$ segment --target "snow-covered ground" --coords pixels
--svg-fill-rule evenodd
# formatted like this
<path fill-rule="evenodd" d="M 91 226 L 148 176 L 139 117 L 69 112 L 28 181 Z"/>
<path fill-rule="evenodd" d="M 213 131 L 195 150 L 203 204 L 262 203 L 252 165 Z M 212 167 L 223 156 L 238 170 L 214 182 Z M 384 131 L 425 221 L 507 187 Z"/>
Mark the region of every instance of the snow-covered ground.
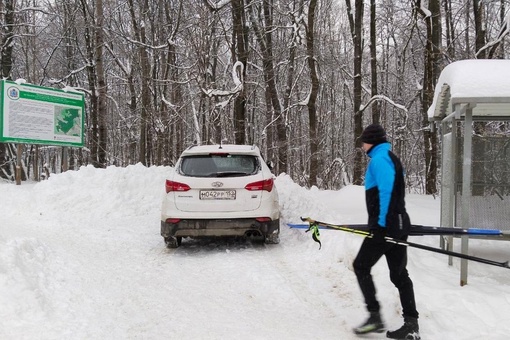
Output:
<path fill-rule="evenodd" d="M 285 223 L 300 223 L 299 216 L 306 216 L 333 223 L 365 223 L 363 187 L 350 186 L 338 191 L 308 190 L 297 185 L 285 174 L 276 178 L 282 212 L 280 245 L 268 245 L 232 240 L 184 240 L 183 246 L 175 250 L 166 248 L 160 234 L 159 213 L 165 178 L 172 168 L 136 165 L 123 168 L 95 169 L 91 166 L 60 174 L 40 183 L 24 183 L 20 186 L 0 181 L 0 339 L 330 339 L 355 339 L 351 329 L 365 319 L 366 312 L 351 265 L 363 237 L 338 231 L 321 231 L 322 250 L 303 229 L 289 229 Z M 469 262 L 469 285 L 459 286 L 459 259 L 450 267 L 444 255 L 411 248 L 409 252 L 409 272 L 414 282 L 423 339 L 508 339 L 510 335 L 510 274 L 509 269 Z M 400 327 L 401 321 L 398 294 L 389 280 L 386 264 L 382 259 L 373 270 L 384 319 L 389 328 Z M 439 225 L 439 200 L 429 196 L 407 195 L 407 205 L 414 224 Z M 500 241 L 471 240 L 469 254 L 499 261 L 510 259 L 509 243 Z M 435 237 L 413 237 L 411 241 L 437 247 L 440 239 Z M 384 339 L 383 334 L 365 337 L 372 339 Z"/>

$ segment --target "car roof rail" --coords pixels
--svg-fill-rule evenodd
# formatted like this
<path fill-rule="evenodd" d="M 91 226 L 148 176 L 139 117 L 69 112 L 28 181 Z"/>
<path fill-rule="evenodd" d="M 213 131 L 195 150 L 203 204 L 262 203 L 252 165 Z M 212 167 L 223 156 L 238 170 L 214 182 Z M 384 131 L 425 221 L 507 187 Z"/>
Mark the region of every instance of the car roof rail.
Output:
<path fill-rule="evenodd" d="M 194 147 L 198 146 L 197 142 L 195 141 L 194 140 L 193 144 L 187 147 L 186 150 L 189 150 L 193 148 Z"/>

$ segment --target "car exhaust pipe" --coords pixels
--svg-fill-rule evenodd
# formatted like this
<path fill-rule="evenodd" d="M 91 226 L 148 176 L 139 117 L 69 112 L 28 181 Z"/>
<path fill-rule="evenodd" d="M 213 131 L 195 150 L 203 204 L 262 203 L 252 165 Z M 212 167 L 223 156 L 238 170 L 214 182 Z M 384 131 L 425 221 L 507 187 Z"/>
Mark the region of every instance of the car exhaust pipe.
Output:
<path fill-rule="evenodd" d="M 250 230 L 245 233 L 245 237 L 250 238 L 258 238 L 262 237 L 262 235 L 260 231 L 256 230 Z"/>

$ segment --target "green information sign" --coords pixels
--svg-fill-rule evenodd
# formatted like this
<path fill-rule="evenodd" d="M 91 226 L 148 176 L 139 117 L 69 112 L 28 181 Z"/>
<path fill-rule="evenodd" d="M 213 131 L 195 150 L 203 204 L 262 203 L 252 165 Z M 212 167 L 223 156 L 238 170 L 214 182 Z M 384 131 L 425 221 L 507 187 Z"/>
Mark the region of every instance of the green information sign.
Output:
<path fill-rule="evenodd" d="M 76 91 L 67 91 L 0 79 L 0 142 L 54 145 L 80 147 L 84 147 L 84 94 Z"/>

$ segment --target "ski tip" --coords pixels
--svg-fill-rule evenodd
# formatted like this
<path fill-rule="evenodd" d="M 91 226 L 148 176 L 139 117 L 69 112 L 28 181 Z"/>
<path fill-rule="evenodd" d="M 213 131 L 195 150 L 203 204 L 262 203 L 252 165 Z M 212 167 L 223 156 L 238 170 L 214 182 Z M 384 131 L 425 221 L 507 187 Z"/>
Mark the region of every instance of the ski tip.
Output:
<path fill-rule="evenodd" d="M 287 223 L 287 226 L 292 229 L 309 229 L 310 227 L 310 225 L 308 224 L 303 224 Z M 322 226 L 318 226 L 319 229 L 327 229 L 327 228 Z"/>
<path fill-rule="evenodd" d="M 287 223 L 287 226 L 291 227 L 289 228 L 298 229 L 308 229 L 309 227 L 309 225 L 307 224 L 299 224 Z"/>
<path fill-rule="evenodd" d="M 467 231 L 468 234 L 479 235 L 500 235 L 503 233 L 499 230 L 495 229 L 484 229 L 471 228 L 467 229 Z"/>

